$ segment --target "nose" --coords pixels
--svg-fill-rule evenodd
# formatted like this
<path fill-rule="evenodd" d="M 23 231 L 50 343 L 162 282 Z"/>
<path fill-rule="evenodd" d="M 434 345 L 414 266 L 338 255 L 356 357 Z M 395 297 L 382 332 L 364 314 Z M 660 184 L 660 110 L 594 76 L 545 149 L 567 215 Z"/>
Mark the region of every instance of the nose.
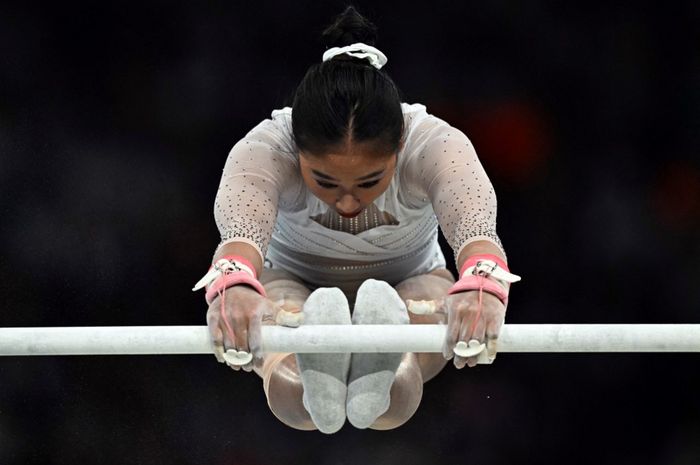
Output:
<path fill-rule="evenodd" d="M 337 200 L 336 205 L 337 210 L 342 213 L 349 214 L 356 212 L 360 207 L 360 202 L 352 195 L 348 193 L 343 195 Z"/>

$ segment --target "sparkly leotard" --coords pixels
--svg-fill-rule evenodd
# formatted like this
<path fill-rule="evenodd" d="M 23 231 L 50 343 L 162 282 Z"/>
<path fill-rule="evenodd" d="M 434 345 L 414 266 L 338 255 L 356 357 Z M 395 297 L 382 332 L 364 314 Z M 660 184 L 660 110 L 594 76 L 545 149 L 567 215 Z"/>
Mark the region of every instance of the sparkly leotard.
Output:
<path fill-rule="evenodd" d="M 387 190 L 354 219 L 342 218 L 307 189 L 300 175 L 298 150 L 293 142 L 290 107 L 274 111 L 271 118 L 260 123 L 233 147 L 226 162 L 215 203 L 215 216 L 221 235 L 219 247 L 229 242 L 240 241 L 254 246 L 265 260 L 266 265 L 284 269 L 299 277 L 312 287 L 337 286 L 350 291 L 367 278 L 383 279 L 393 284 L 414 275 L 421 274 L 446 265 L 437 242 L 438 224 L 457 257 L 464 246 L 476 240 L 490 241 L 503 250 L 496 232 L 496 197 L 492 186 L 468 138 L 460 131 L 428 113 L 422 104 L 402 104 L 405 123 L 404 146 L 398 154 L 395 174 Z"/>

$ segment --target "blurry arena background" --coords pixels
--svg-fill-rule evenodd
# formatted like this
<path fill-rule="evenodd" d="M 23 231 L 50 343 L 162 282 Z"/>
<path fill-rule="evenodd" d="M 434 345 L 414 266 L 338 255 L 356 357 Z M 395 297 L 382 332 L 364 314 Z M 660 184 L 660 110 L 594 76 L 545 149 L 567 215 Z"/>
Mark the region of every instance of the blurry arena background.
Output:
<path fill-rule="evenodd" d="M 219 236 L 213 218 L 213 201 L 227 152 L 237 140 L 274 109 L 286 105 L 309 64 L 321 59 L 320 31 L 347 3 L 335 1 L 77 2 L 2 2 L 0 17 L 0 326 L 59 326 L 205 324 L 205 299 L 189 290 L 208 265 Z M 472 140 L 499 196 L 499 230 L 513 271 L 524 277 L 512 290 L 507 323 L 700 323 L 700 4 L 696 2 L 436 2 L 422 3 L 357 1 L 354 5 L 380 27 L 378 47 L 390 57 L 387 69 L 410 103 L 423 102 L 429 110 L 464 131 Z M 700 462 L 700 358 L 696 355 L 538 355 L 502 354 L 494 365 L 459 371 L 449 368 L 425 386 L 423 403 L 412 421 L 391 432 L 358 431 L 348 425 L 333 437 L 290 430 L 268 411 L 259 377 L 227 371 L 210 356 L 177 356 L 0 358 L 0 464 L 206 464 L 210 465 L 315 464 L 639 464 L 694 465 Z"/>

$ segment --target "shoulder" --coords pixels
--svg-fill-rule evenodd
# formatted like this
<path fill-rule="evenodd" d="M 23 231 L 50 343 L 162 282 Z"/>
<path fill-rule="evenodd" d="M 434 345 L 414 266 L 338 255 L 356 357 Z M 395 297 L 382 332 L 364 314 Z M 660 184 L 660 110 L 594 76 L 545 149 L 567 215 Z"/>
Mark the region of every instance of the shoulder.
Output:
<path fill-rule="evenodd" d="M 404 136 L 403 141 L 404 143 L 402 152 L 404 160 L 407 162 L 426 150 L 432 146 L 431 142 L 438 140 L 442 141 L 446 139 L 467 139 L 465 135 L 459 130 L 440 118 L 429 113 L 425 105 L 419 104 L 411 104 L 403 103 L 402 106 L 405 122 Z"/>
<path fill-rule="evenodd" d="M 280 153 L 295 154 L 297 151 L 293 138 L 291 119 L 291 107 L 286 107 L 273 111 L 270 118 L 262 121 L 247 133 L 244 139 L 249 142 L 254 141 L 268 145 L 275 151 Z"/>
<path fill-rule="evenodd" d="M 428 112 L 426 106 L 421 104 L 414 104 L 402 103 L 402 108 L 404 116 L 405 127 L 404 142 L 406 146 L 418 145 L 425 142 L 428 138 L 441 134 L 446 130 L 456 130 L 450 124 L 436 116 Z"/>
<path fill-rule="evenodd" d="M 286 107 L 278 110 L 274 110 L 269 118 L 263 120 L 247 133 L 245 137 L 255 137 L 287 142 L 291 143 L 293 139 L 292 134 L 292 108 Z"/>

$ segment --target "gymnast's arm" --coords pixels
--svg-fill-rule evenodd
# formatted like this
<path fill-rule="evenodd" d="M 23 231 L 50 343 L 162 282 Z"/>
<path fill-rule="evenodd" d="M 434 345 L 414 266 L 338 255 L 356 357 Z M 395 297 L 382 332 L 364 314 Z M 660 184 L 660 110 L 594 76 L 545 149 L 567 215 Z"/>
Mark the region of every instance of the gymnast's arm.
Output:
<path fill-rule="evenodd" d="M 480 254 L 489 254 L 497 256 L 505 262 L 506 256 L 496 231 L 497 200 L 493 187 L 481 164 L 469 139 L 460 131 L 438 119 L 434 118 L 423 123 L 422 149 L 416 152 L 415 160 L 411 165 L 412 180 L 415 186 L 412 190 L 429 199 L 435 212 L 442 231 L 455 254 L 455 259 L 459 270 L 469 257 Z M 505 318 L 505 307 L 495 295 L 483 293 L 483 306 L 479 309 L 479 291 L 465 291 L 448 296 L 445 301 L 448 315 L 448 334 L 443 351 L 446 358 L 451 358 L 456 341 L 474 338 L 482 342 L 495 341 Z M 454 363 L 458 369 L 467 364 L 474 366 L 478 360 L 475 356 L 468 359 L 455 356 Z M 489 346 L 495 351 L 495 342 Z"/>
<path fill-rule="evenodd" d="M 254 130 L 234 146 L 227 159 L 215 202 L 215 219 L 221 235 L 221 241 L 214 254 L 214 261 L 226 256 L 242 257 L 252 264 L 258 278 L 262 270 L 264 254 L 274 227 L 278 205 L 290 179 L 295 179 L 293 157 L 281 152 L 281 147 L 269 132 Z M 223 353 L 230 348 L 254 354 L 252 362 L 241 367 L 248 372 L 262 363 L 260 328 L 264 321 L 275 321 L 279 308 L 248 285 L 236 285 L 225 290 L 225 299 L 218 296 L 212 300 L 207 313 L 207 321 L 218 361 L 224 362 Z"/>
<path fill-rule="evenodd" d="M 224 257 L 231 256 L 240 256 L 250 262 L 255 267 L 256 276 L 260 276 L 263 265 L 263 260 L 257 248 L 246 242 L 234 240 L 224 244 L 217 248 L 212 259 L 212 264 Z"/>

